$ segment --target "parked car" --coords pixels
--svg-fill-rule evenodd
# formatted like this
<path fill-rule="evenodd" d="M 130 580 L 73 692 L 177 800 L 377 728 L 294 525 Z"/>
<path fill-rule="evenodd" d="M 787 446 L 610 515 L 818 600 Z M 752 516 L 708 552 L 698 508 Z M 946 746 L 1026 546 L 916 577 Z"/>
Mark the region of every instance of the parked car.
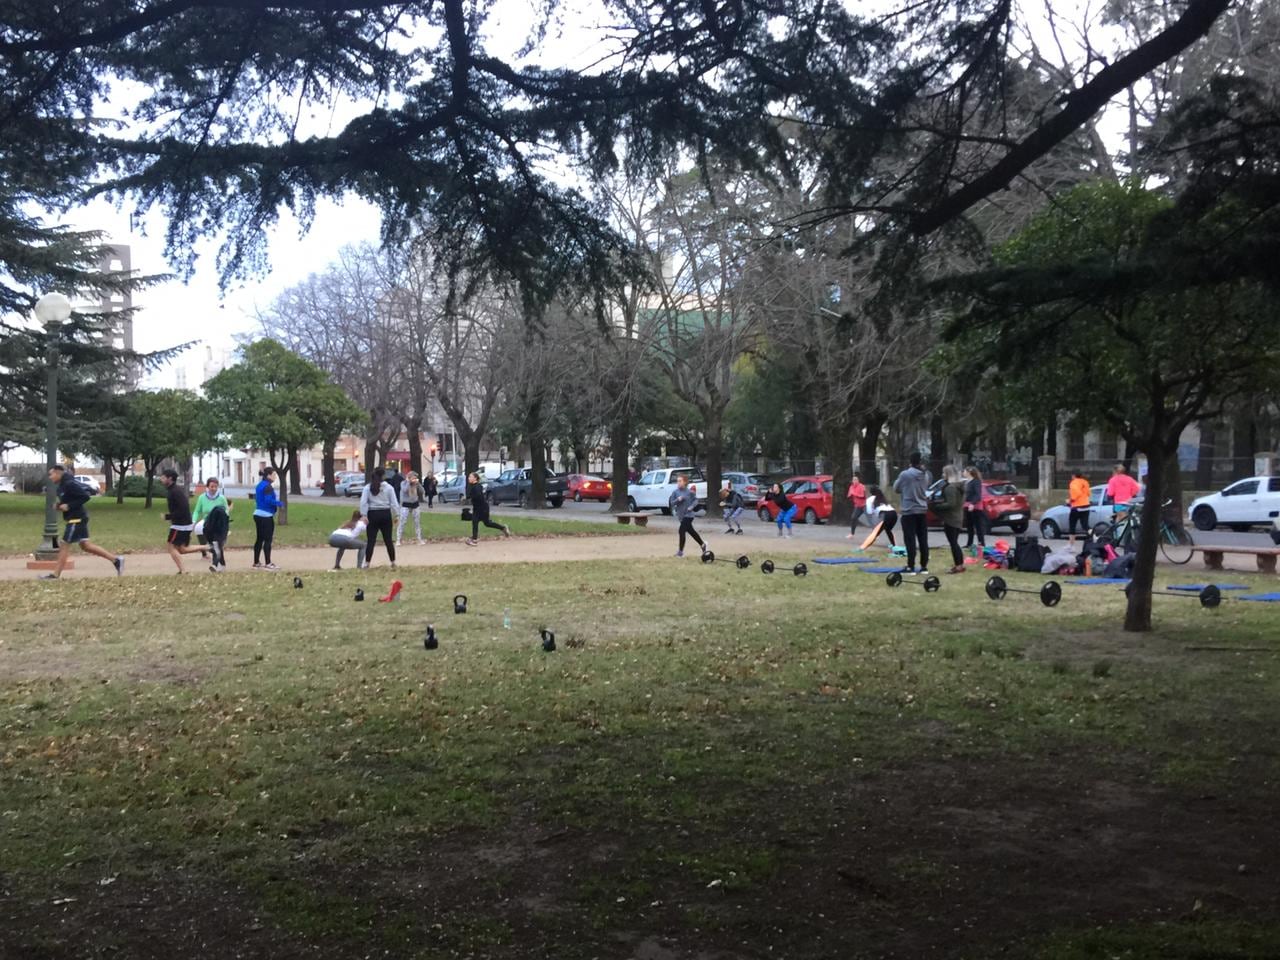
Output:
<path fill-rule="evenodd" d="M 531 468 L 511 468 L 502 472 L 497 479 L 487 484 L 486 492 L 487 498 L 492 505 L 512 501 L 521 507 L 526 507 L 532 490 L 532 480 L 533 474 Z M 552 507 L 558 508 L 562 506 L 566 495 L 566 487 L 564 477 L 547 469 L 545 479 L 545 496 Z"/>
<path fill-rule="evenodd" d="M 1106 495 L 1106 483 L 1090 487 L 1089 515 L 1084 530 L 1086 534 L 1098 523 L 1109 523 L 1115 511 L 1115 505 L 1111 497 Z M 1069 518 L 1071 508 L 1066 504 L 1060 504 L 1045 510 L 1039 523 L 1041 536 L 1046 539 L 1054 539 L 1067 536 L 1069 532 Z"/>
<path fill-rule="evenodd" d="M 0 478 L 0 493 L 16 493 L 16 486 L 14 480 L 10 477 L 4 476 Z"/>
<path fill-rule="evenodd" d="M 983 480 L 982 508 L 986 517 L 988 530 L 1000 526 L 1008 527 L 1013 534 L 1023 534 L 1030 525 L 1031 512 L 1028 498 L 1011 482 L 1006 480 Z M 933 527 L 942 527 L 941 520 L 929 509 L 926 522 Z M 938 479 L 928 488 L 930 494 L 940 488 L 943 481 Z"/>
<path fill-rule="evenodd" d="M 442 503 L 462 502 L 466 496 L 466 479 L 464 475 L 456 475 L 438 483 L 437 494 Z"/>
<path fill-rule="evenodd" d="M 576 503 L 585 500 L 594 500 L 607 503 L 611 496 L 612 488 L 611 482 L 597 476 L 577 474 L 571 474 L 567 476 L 566 489 L 567 493 Z"/>
<path fill-rule="evenodd" d="M 344 471 L 335 474 L 335 493 L 342 496 L 355 497 L 360 496 L 365 485 L 365 476 L 359 472 Z"/>
<path fill-rule="evenodd" d="M 648 509 L 658 509 L 665 515 L 670 515 L 669 500 L 677 485 L 678 478 L 683 475 L 688 478 L 690 487 L 694 492 L 699 502 L 706 502 L 706 485 L 701 471 L 693 467 L 679 467 L 648 470 L 635 482 L 628 485 L 628 509 L 632 512 Z"/>
<path fill-rule="evenodd" d="M 761 474 L 751 474 L 743 472 L 731 471 L 723 474 L 723 481 L 732 481 L 734 489 L 742 496 L 746 507 L 755 508 L 759 500 L 767 493 L 769 484 L 767 477 Z"/>
<path fill-rule="evenodd" d="M 87 475 L 75 475 L 74 479 L 87 487 L 95 496 L 101 494 L 101 487 L 99 483 L 94 477 Z"/>
<path fill-rule="evenodd" d="M 830 519 L 832 508 L 833 479 L 831 475 L 812 475 L 794 477 L 782 482 L 782 489 L 792 503 L 796 505 L 795 520 L 808 524 L 814 524 Z M 757 507 L 757 516 L 764 522 L 776 521 L 778 510 L 776 504 L 762 498 L 769 492 L 767 487 L 761 492 Z"/>
<path fill-rule="evenodd" d="M 1270 524 L 1280 513 L 1280 477 L 1260 476 L 1237 481 L 1218 492 L 1195 499 L 1188 508 L 1188 517 L 1197 529 L 1207 531 L 1219 525 L 1227 525 L 1233 530 L 1242 532 L 1257 524 Z"/>

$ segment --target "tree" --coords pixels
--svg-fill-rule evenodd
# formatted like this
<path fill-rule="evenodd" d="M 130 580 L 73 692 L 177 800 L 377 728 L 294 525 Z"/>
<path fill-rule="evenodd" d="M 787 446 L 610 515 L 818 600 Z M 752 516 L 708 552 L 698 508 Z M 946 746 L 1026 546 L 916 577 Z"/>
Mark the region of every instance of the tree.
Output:
<path fill-rule="evenodd" d="M 146 495 L 144 508 L 151 509 L 155 476 L 161 464 L 168 459 L 188 468 L 192 455 L 215 446 L 212 419 L 205 400 L 188 390 L 165 389 L 154 391 L 140 391 L 131 395 L 124 401 L 122 431 L 114 441 L 114 454 L 126 450 L 143 463 L 146 480 Z M 118 490 L 117 499 L 121 498 L 123 492 Z"/>
<path fill-rule="evenodd" d="M 1226 405 L 1243 394 L 1280 385 L 1280 307 L 1264 285 L 1237 277 L 1216 277 L 1205 272 L 1204 261 L 1216 245 L 1227 244 L 1249 220 L 1230 200 L 1190 222 L 1172 220 L 1173 204 L 1155 192 L 1104 181 L 1072 190 L 999 251 L 998 268 L 969 277 L 958 286 L 976 302 L 948 331 L 952 362 L 985 364 L 1004 383 L 1006 401 L 1037 423 L 1062 410 L 1081 425 L 1108 425 L 1148 459 L 1147 492 L 1141 519 L 1143 530 L 1158 530 L 1169 475 L 1183 431 L 1190 423 L 1219 416 Z M 1125 622 L 1126 630 L 1149 630 L 1157 537 L 1141 536 Z"/>
<path fill-rule="evenodd" d="M 325 419 L 337 410 L 340 421 L 342 411 L 324 374 L 315 365 L 292 353 L 275 341 L 263 339 L 242 347 L 240 362 L 223 370 L 205 384 L 205 391 L 220 423 L 236 446 L 267 451 L 271 466 L 279 473 L 281 498 L 280 523 L 287 524 L 288 482 L 290 471 L 296 469 L 296 451 L 324 439 L 319 424 L 327 424 L 331 429 L 333 421 Z"/>

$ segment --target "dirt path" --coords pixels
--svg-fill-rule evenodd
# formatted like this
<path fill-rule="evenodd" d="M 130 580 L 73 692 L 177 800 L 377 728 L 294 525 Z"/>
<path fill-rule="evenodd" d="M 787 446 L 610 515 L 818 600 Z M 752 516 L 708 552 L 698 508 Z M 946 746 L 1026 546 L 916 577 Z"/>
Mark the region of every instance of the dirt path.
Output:
<path fill-rule="evenodd" d="M 497 537 L 482 539 L 478 547 L 469 547 L 461 542 L 433 542 L 423 546 L 406 544 L 396 550 L 400 567 L 425 567 L 479 563 L 536 563 L 624 559 L 673 558 L 675 537 L 654 534 L 608 537 L 518 537 L 508 540 Z M 286 547 L 273 550 L 273 559 L 283 573 L 325 571 L 332 567 L 335 551 L 327 547 Z M 175 569 L 167 553 L 152 552 L 126 554 L 125 576 L 175 574 Z M 64 573 L 65 578 L 108 577 L 116 575 L 111 565 L 96 557 L 74 553 L 75 568 Z M 27 558 L 4 558 L 0 560 L 0 579 L 26 579 L 40 575 L 26 568 Z M 232 573 L 250 570 L 253 556 L 248 548 L 227 550 L 228 568 Z M 814 548 L 792 542 L 786 550 L 768 549 L 768 556 L 802 559 L 815 555 Z M 183 558 L 188 574 L 210 576 L 206 562 L 194 553 Z M 374 569 L 387 570 L 386 552 L 380 545 L 374 556 Z M 344 569 L 356 566 L 353 553 L 344 556 Z M 684 562 L 697 564 L 697 558 L 692 547 Z M 817 552 L 831 553 L 830 547 Z"/>

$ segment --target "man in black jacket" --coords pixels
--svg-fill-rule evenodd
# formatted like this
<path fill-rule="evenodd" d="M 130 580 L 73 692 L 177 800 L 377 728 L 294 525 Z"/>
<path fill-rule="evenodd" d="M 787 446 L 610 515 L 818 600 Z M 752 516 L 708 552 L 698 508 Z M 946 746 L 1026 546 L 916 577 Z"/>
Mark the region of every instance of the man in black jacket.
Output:
<path fill-rule="evenodd" d="M 177 470 L 170 468 L 163 471 L 160 479 L 167 492 L 167 511 L 163 517 L 171 522 L 166 543 L 168 551 L 180 574 L 185 572 L 181 559 L 182 554 L 198 552 L 204 554 L 205 550 L 198 546 L 191 546 L 191 538 L 194 528 L 189 498 L 186 491 L 178 482 Z"/>
<path fill-rule="evenodd" d="M 71 543 L 77 543 L 83 551 L 112 562 L 118 575 L 122 574 L 124 559 L 122 555 L 114 555 L 91 542 L 89 536 L 89 518 L 85 505 L 93 494 L 87 486 L 80 482 L 60 463 L 50 467 L 48 474 L 49 481 L 55 485 L 58 499 L 57 509 L 64 514 L 66 526 L 59 550 L 57 564 L 53 573 L 43 575 L 41 579 L 55 580 L 60 578 L 68 559 Z"/>

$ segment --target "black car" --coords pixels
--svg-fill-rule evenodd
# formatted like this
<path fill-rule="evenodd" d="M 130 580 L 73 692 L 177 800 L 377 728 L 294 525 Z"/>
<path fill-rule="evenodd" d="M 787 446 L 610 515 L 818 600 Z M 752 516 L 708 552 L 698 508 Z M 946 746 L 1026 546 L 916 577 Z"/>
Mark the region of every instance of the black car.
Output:
<path fill-rule="evenodd" d="M 513 502 L 522 507 L 527 507 L 532 488 L 532 468 L 511 468 L 502 472 L 497 479 L 487 485 L 487 497 L 490 503 L 495 504 Z M 563 505 L 566 494 L 566 478 L 547 469 L 545 481 L 545 490 L 546 498 L 552 507 L 558 508 Z"/>

